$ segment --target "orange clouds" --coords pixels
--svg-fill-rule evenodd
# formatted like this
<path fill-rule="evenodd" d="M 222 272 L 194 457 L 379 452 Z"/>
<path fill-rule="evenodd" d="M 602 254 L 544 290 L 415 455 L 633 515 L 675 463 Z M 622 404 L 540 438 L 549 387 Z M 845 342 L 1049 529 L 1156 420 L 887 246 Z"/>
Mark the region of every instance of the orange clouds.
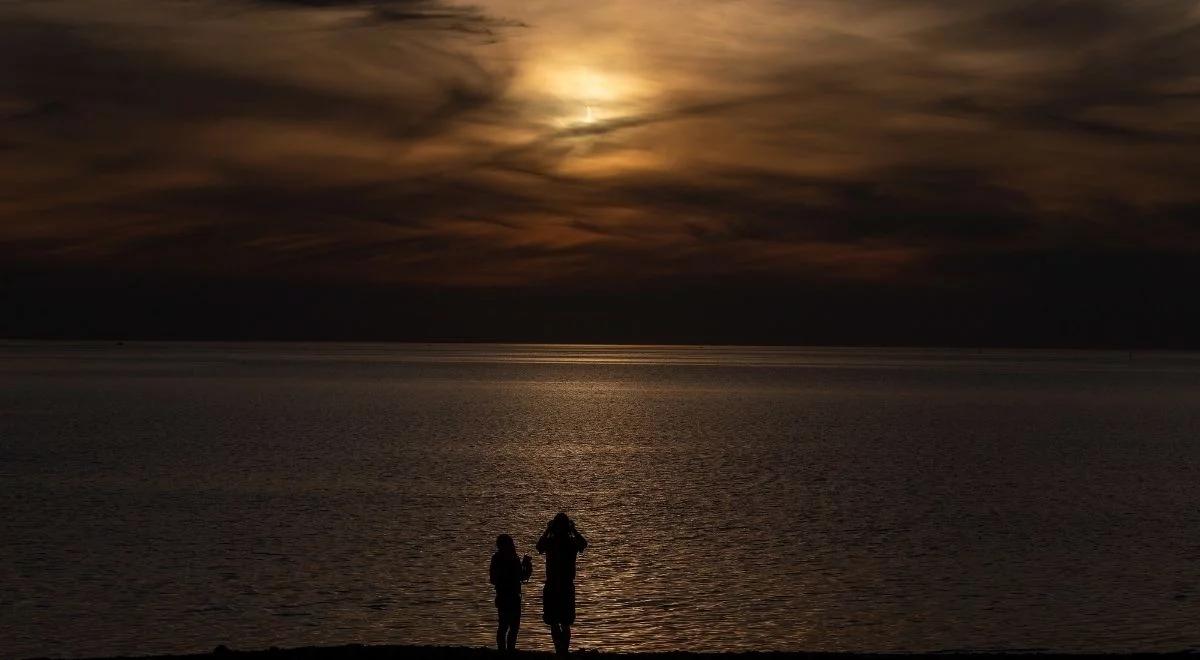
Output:
<path fill-rule="evenodd" d="M 6 4 L 0 29 L 0 173 L 9 185 L 0 202 L 0 245 L 7 263 L 26 269 L 71 266 L 122 271 L 426 286 L 634 286 L 641 282 L 737 277 L 806 282 L 923 282 L 941 259 L 1097 245 L 1192 252 L 1200 245 L 1194 209 L 1199 207 L 1195 80 L 1200 80 L 1198 18 L 1188 2 L 986 0 L 967 4 L 890 0 L 706 3 L 599 0 L 585 4 L 492 0 L 473 10 L 430 0 L 211 0 L 175 6 L 136 0 Z"/>

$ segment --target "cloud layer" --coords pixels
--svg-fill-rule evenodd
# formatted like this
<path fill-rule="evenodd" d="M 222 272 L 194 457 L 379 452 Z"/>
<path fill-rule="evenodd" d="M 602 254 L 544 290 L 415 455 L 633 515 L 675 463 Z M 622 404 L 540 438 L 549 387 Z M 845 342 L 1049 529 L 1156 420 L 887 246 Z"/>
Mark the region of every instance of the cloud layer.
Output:
<path fill-rule="evenodd" d="M 0 256 L 9 272 L 72 270 L 267 282 L 622 290 L 720 280 L 744 286 L 1000 286 L 1029 255 L 1089 254 L 1090 262 L 1197 254 L 1200 235 L 1200 8 L 1191 0 L 982 0 L 965 4 L 927 0 L 817 0 L 524 2 L 493 0 L 468 7 L 431 0 L 14 0 L 0 6 Z"/>

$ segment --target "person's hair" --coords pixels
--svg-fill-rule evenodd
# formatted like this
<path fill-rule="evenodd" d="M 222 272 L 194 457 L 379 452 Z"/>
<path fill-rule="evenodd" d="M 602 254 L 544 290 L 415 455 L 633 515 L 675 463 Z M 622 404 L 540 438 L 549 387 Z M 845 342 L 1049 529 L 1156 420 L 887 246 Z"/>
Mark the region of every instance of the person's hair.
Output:
<path fill-rule="evenodd" d="M 515 543 L 512 537 L 507 534 L 499 534 L 496 540 L 496 546 L 498 551 L 504 553 L 510 553 L 515 554 L 516 550 Z"/>
<path fill-rule="evenodd" d="M 571 525 L 571 521 L 565 512 L 559 512 L 554 517 L 551 524 L 552 531 L 553 531 L 557 534 L 561 533 L 562 534 L 569 532 Z"/>

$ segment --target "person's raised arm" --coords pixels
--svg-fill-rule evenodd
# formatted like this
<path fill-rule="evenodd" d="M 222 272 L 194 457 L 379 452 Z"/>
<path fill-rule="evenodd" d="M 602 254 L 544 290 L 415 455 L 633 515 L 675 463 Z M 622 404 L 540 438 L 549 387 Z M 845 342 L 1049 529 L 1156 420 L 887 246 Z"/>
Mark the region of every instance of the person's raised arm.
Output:
<path fill-rule="evenodd" d="M 588 541 L 586 539 L 578 530 L 574 530 L 575 541 L 576 547 L 577 552 L 582 552 L 586 549 L 588 545 Z"/>
<path fill-rule="evenodd" d="M 548 525 L 537 542 L 536 545 L 536 549 L 539 554 L 545 554 L 549 546 L 549 535 L 551 527 Z"/>

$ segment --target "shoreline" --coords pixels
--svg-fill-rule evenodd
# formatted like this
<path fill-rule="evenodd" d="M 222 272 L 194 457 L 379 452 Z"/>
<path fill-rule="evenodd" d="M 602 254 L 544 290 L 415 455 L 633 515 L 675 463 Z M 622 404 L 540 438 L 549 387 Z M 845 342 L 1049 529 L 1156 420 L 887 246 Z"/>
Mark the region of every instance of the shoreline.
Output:
<path fill-rule="evenodd" d="M 222 645 L 207 653 L 172 655 L 115 656 L 80 660 L 311 660 L 492 660 L 499 658 L 551 659 L 556 656 L 550 651 L 521 651 L 503 653 L 489 647 L 348 644 L 350 645 L 244 650 L 230 649 Z M 581 649 L 572 651 L 571 656 L 594 659 L 617 658 L 628 660 L 724 660 L 754 659 L 775 660 L 844 660 L 936 657 L 942 659 L 992 657 L 1076 660 L 1089 660 L 1191 658 L 1197 655 L 1195 648 L 1170 652 L 1124 653 L 1069 653 L 1033 650 L 1004 651 L 1000 650 L 874 653 L 775 651 L 690 652 L 686 651 L 638 652 L 612 652 Z M 43 656 L 28 660 L 50 660 Z"/>

